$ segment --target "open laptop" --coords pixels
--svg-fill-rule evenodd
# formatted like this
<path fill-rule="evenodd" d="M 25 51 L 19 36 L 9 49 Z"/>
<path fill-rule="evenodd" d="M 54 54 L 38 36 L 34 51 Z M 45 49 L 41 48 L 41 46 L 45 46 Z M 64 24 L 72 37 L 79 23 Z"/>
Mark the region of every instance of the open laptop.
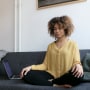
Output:
<path fill-rule="evenodd" d="M 6 71 L 7 75 L 9 79 L 21 79 L 20 76 L 21 75 L 14 75 L 8 62 L 9 61 L 3 61 L 3 64 Z"/>

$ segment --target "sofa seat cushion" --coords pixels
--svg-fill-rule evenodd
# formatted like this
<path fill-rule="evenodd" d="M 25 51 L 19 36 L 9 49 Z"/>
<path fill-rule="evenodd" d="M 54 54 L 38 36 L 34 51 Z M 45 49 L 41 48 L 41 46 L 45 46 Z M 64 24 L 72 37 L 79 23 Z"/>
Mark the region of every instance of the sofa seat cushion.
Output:
<path fill-rule="evenodd" d="M 0 80 L 0 90 L 67 90 L 67 88 L 58 87 L 46 86 L 41 86 L 31 85 L 26 83 L 22 80 Z M 90 88 L 90 83 L 83 83 L 79 85 L 71 88 L 68 88 L 68 90 L 89 90 Z"/>
<path fill-rule="evenodd" d="M 0 90 L 56 90 L 60 90 L 60 88 L 49 86 L 41 86 L 31 85 L 26 83 L 22 80 L 0 80 Z M 55 88 L 56 88 L 57 89 L 55 89 Z M 64 90 L 64 89 L 63 88 L 63 90 Z"/>

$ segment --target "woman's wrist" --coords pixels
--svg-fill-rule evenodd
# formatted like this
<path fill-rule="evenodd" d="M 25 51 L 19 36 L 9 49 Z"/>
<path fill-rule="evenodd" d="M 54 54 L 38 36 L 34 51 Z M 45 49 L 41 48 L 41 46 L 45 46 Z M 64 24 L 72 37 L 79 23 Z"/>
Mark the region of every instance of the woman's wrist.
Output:
<path fill-rule="evenodd" d="M 32 70 L 32 66 L 30 66 L 30 70 Z"/>

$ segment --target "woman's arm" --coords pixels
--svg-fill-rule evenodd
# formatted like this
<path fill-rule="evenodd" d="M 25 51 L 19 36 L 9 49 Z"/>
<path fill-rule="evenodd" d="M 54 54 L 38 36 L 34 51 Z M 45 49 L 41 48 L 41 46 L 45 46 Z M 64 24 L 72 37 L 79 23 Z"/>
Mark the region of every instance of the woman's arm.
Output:
<path fill-rule="evenodd" d="M 31 70 L 31 66 L 28 66 L 26 67 L 21 70 L 20 77 L 23 78 L 23 76 L 27 74 L 27 72 Z"/>
<path fill-rule="evenodd" d="M 22 69 L 20 75 L 21 78 L 23 78 L 23 76 L 27 74 L 28 71 L 33 70 L 47 70 L 48 66 L 47 68 L 48 64 L 47 66 L 48 55 L 49 53 L 48 54 L 49 50 L 49 49 L 48 47 L 45 57 L 44 62 L 41 64 L 28 66 Z"/>
<path fill-rule="evenodd" d="M 79 77 L 78 78 L 83 76 L 83 70 L 80 59 L 80 54 L 77 44 L 75 44 L 75 45 L 74 49 L 75 47 L 74 52 L 74 61 L 72 69 L 73 75 L 75 75 L 75 77 Z"/>

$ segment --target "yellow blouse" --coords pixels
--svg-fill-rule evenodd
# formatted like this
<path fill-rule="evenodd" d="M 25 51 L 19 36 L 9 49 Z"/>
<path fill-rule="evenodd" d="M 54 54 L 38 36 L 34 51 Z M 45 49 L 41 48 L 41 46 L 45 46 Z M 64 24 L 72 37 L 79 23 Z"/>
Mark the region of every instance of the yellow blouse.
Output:
<path fill-rule="evenodd" d="M 32 65 L 32 70 L 44 70 L 48 72 L 54 76 L 55 78 L 59 77 L 69 71 L 75 64 L 80 63 L 81 65 L 80 59 L 80 55 L 79 50 L 77 45 L 74 41 L 70 40 L 68 40 L 61 48 L 57 48 L 56 44 L 54 43 L 56 42 L 51 43 L 48 47 L 46 55 L 43 63 L 38 65 Z"/>

